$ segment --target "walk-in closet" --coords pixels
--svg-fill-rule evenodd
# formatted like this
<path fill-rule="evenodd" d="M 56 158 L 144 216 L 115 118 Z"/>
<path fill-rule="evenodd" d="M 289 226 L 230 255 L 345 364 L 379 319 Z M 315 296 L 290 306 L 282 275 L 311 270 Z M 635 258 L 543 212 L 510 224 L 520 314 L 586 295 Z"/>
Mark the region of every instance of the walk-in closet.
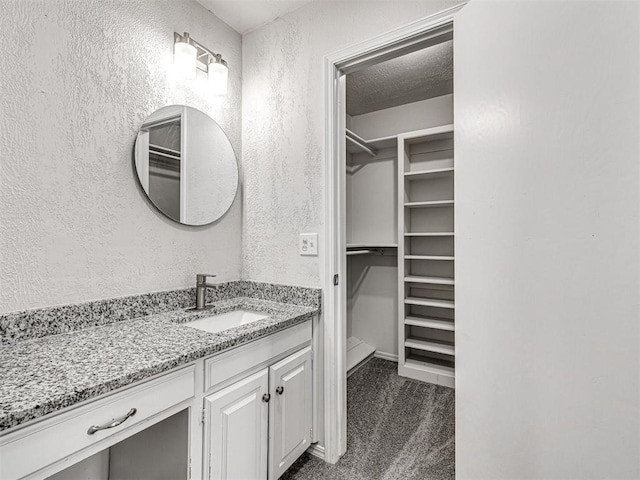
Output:
<path fill-rule="evenodd" d="M 451 37 L 445 37 L 438 43 L 346 75 L 346 193 L 347 333 L 347 371 L 351 374 L 373 356 L 398 361 L 398 375 L 450 387 L 454 386 L 455 281 L 454 276 L 454 212 L 453 43 Z"/>

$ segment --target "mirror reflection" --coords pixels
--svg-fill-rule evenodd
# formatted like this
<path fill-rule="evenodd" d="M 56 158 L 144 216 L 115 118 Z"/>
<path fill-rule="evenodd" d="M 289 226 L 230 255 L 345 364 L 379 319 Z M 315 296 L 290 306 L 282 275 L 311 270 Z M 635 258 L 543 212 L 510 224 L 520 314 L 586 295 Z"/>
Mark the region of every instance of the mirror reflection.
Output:
<path fill-rule="evenodd" d="M 138 179 L 147 196 L 159 211 L 176 222 L 188 225 L 203 225 L 216 221 L 226 213 L 231 206 L 236 194 L 238 182 L 238 169 L 235 154 L 228 139 L 219 125 L 206 114 L 194 108 L 178 105 L 173 105 L 159 109 L 148 117 L 139 132 L 136 140 L 134 160 Z"/>

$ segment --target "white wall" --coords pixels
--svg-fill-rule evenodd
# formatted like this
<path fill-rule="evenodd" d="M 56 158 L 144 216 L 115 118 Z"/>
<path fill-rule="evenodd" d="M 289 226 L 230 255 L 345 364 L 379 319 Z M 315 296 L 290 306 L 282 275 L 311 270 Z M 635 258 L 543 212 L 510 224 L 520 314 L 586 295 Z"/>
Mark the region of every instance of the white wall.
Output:
<path fill-rule="evenodd" d="M 245 183 L 243 195 L 243 279 L 296 284 L 307 286 L 320 286 L 319 257 L 300 257 L 297 251 L 298 233 L 315 231 L 321 234 L 323 227 L 323 180 L 322 172 L 324 132 L 322 62 L 324 55 L 343 47 L 366 39 L 454 5 L 457 1 L 430 1 L 342 2 L 313 2 L 243 37 L 243 152 L 242 165 Z"/>
<path fill-rule="evenodd" d="M 455 27 L 456 211 L 456 457 L 457 479 L 640 479 L 640 304 L 640 188 L 639 3 L 631 2 L 481 2 L 474 0 L 459 13 Z"/>
<path fill-rule="evenodd" d="M 364 139 L 369 140 L 442 125 L 453 122 L 453 94 L 442 96 L 376 111 L 356 116 L 350 117 L 350 129 Z"/>
<path fill-rule="evenodd" d="M 346 236 L 347 244 L 359 244 L 380 245 L 397 243 L 397 148 L 381 149 L 375 158 L 365 153 L 353 153 L 349 162 L 352 168 L 346 173 Z M 353 256 L 347 257 L 347 337 L 353 335 L 374 347 L 380 352 L 392 355 L 397 354 L 397 260 L 396 249 L 388 249 L 385 256 L 371 255 Z"/>
<path fill-rule="evenodd" d="M 398 310 L 397 289 L 398 276 L 397 265 L 397 257 L 393 249 L 387 249 L 385 255 L 367 255 L 347 257 L 347 337 L 352 335 L 374 347 L 378 353 L 394 356 L 398 355 L 398 339 L 397 314 Z"/>
<path fill-rule="evenodd" d="M 137 130 L 152 111 L 167 104 L 182 103 L 204 110 L 223 127 L 239 156 L 241 149 L 241 36 L 192 0 L 146 1 L 36 1 L 4 0 L 0 2 L 0 169 L 0 312 L 191 286 L 197 271 L 217 272 L 221 281 L 240 278 L 240 197 L 225 218 L 212 226 L 197 228 L 180 226 L 168 220 L 149 205 L 135 179 L 131 158 Z M 230 67 L 229 95 L 213 97 L 203 83 L 186 83 L 174 79 L 171 73 L 173 32 L 189 31 L 198 41 L 223 54 Z"/>

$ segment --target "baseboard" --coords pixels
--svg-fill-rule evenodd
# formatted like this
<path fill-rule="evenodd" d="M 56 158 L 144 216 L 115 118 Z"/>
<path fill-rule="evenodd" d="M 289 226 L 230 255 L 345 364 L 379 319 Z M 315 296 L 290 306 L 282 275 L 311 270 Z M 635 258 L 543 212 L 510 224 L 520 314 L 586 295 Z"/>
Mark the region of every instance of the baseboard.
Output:
<path fill-rule="evenodd" d="M 374 352 L 374 357 L 392 361 L 397 363 L 398 361 L 398 355 L 379 351 Z"/>
<path fill-rule="evenodd" d="M 324 446 L 323 446 L 318 443 L 314 444 L 312 444 L 307 450 L 308 453 L 319 458 L 324 461 L 325 457 L 325 450 Z"/>

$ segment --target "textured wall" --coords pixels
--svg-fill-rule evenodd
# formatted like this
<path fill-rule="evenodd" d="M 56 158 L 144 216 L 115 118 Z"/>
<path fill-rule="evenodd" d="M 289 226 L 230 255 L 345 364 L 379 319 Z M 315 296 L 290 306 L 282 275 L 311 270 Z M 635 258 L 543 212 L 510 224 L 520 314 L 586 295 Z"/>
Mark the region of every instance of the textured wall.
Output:
<path fill-rule="evenodd" d="M 300 284 L 306 286 L 320 286 L 319 257 L 300 257 L 297 252 L 298 234 L 302 232 L 323 232 L 323 178 L 322 174 L 324 131 L 322 60 L 326 54 L 455 5 L 456 1 L 333 2 L 314 2 L 243 37 L 243 156 L 242 163 L 245 180 L 243 196 L 243 278 L 259 281 Z"/>
<path fill-rule="evenodd" d="M 197 271 L 217 273 L 222 281 L 240 278 L 241 203 L 239 196 L 229 213 L 215 225 L 197 228 L 180 226 L 164 218 L 147 202 L 134 177 L 131 158 L 136 132 L 148 114 L 166 104 L 183 103 L 205 111 L 224 128 L 239 157 L 241 132 L 241 36 L 192 0 L 105 0 L 61 1 L 1 0 L 0 5 L 0 103 L 0 312 L 190 286 Z M 211 96 L 203 82 L 182 83 L 171 76 L 173 32 L 189 31 L 198 41 L 223 54 L 230 66 L 229 94 L 223 98 Z"/>

